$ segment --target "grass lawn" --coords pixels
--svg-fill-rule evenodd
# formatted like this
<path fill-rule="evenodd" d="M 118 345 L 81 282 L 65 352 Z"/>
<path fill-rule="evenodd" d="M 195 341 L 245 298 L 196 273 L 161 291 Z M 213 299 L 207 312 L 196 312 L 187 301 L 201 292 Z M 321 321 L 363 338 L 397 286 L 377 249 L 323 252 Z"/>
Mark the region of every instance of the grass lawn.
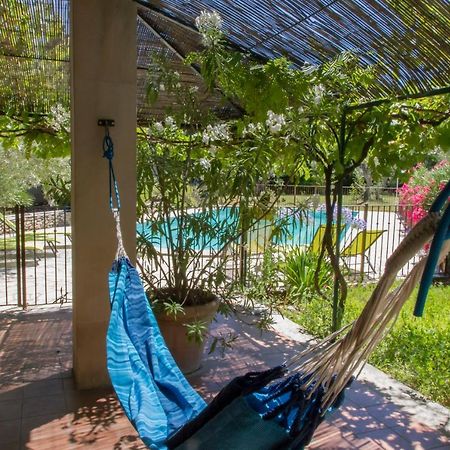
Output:
<path fill-rule="evenodd" d="M 433 286 L 430 291 L 423 318 L 417 318 L 412 315 L 417 291 L 415 291 L 404 307 L 394 327 L 390 333 L 379 345 L 368 361 L 381 370 L 418 391 L 427 397 L 450 408 L 450 286 Z M 299 324 L 310 333 L 317 335 L 325 335 L 331 312 L 329 306 L 320 305 L 312 303 L 301 313 L 288 312 L 287 316 Z M 346 323 L 357 318 L 373 289 L 373 285 L 349 288 L 345 318 Z"/>

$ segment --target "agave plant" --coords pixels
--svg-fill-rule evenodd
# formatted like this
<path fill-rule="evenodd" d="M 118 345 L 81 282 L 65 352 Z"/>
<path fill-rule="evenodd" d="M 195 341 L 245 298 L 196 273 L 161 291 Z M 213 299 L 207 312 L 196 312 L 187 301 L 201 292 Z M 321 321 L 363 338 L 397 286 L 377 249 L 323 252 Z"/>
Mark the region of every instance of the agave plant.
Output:
<path fill-rule="evenodd" d="M 317 294 L 317 289 L 323 292 L 325 292 L 333 287 L 333 272 L 331 264 L 326 260 L 322 261 L 316 276 L 316 272 L 319 264 L 319 257 L 316 253 L 306 251 L 300 247 L 296 247 L 286 255 L 281 268 L 284 278 L 287 291 L 289 296 L 294 303 L 301 303 L 309 300 Z"/>

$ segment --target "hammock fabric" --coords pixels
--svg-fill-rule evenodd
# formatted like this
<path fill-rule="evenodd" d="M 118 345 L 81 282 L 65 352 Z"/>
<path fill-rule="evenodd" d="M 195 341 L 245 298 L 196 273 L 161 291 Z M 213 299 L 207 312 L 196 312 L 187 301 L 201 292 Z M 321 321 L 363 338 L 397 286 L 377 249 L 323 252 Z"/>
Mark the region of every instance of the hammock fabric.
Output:
<path fill-rule="evenodd" d="M 395 320 L 413 288 L 425 271 L 426 257 L 420 261 L 396 290 L 388 292 L 400 268 L 436 234 L 439 245 L 434 245 L 433 264 L 445 258 L 449 250 L 450 205 L 442 216 L 436 211 L 446 203 L 450 187 L 450 181 L 446 187 L 446 195 L 441 195 L 431 211 L 407 236 L 387 262 L 385 271 L 361 315 L 356 321 L 293 358 L 289 362 L 264 372 L 250 373 L 232 380 L 208 406 L 189 384 L 177 366 L 165 344 L 136 269 L 131 264 L 124 251 L 120 229 L 119 208 L 113 209 L 117 224 L 118 254 L 109 277 L 110 298 L 112 311 L 107 336 L 107 364 L 112 383 L 124 411 L 146 445 L 153 450 L 300 450 L 310 442 L 315 430 L 324 417 L 342 404 L 345 389 L 351 384 L 354 374 L 363 367 L 370 353 Z M 109 160 L 111 204 L 114 192 L 119 206 L 117 186 L 111 162 L 113 154 L 112 142 L 107 132 L 104 143 L 104 156 Z"/>
<path fill-rule="evenodd" d="M 109 281 L 112 304 L 111 316 L 107 336 L 107 348 L 108 370 L 113 385 L 125 413 L 139 433 L 145 444 L 156 449 L 163 449 L 168 436 L 197 415 L 205 408 L 206 404 L 189 384 L 177 366 L 164 342 L 146 297 L 139 275 L 127 258 L 122 257 L 116 263 L 111 272 Z"/>

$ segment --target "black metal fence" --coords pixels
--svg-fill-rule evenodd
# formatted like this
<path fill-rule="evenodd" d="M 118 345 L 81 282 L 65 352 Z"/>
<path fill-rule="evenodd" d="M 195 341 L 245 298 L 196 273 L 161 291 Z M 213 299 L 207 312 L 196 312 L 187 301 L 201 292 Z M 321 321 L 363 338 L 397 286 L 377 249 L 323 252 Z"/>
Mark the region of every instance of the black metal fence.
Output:
<path fill-rule="evenodd" d="M 13 209 L 0 209 L 0 305 L 23 306 L 57 303 L 71 301 L 72 284 L 71 269 L 71 243 L 70 210 L 51 208 L 29 208 L 17 207 Z M 295 248 L 301 247 L 306 251 L 317 251 L 325 221 L 324 211 L 320 207 L 323 188 L 316 186 L 286 186 L 279 200 L 275 220 L 261 220 L 237 240 L 229 243 L 225 252 L 220 252 L 220 239 L 203 236 L 194 251 L 202 254 L 188 268 L 190 275 L 207 277 L 220 266 L 224 269 L 227 282 L 247 282 L 261 273 L 265 254 L 269 252 L 275 260 L 282 259 Z M 378 204 L 374 203 L 356 204 L 349 189 L 345 195 L 344 226 L 341 236 L 341 257 L 342 265 L 350 281 L 362 282 L 376 279 L 381 275 L 386 261 L 411 227 L 406 221 L 407 207 L 400 210 L 395 201 L 396 195 L 393 190 L 383 191 Z M 168 275 L 173 268 L 167 239 L 156 235 L 148 221 L 142 220 L 138 225 L 138 231 L 144 227 L 154 233 L 153 240 L 160 262 L 159 267 L 147 259 L 140 258 L 140 266 L 152 280 L 160 285 L 166 284 Z M 224 230 L 223 224 L 236 219 L 236 211 L 220 210 L 215 217 L 220 229 Z M 418 256 L 402 268 L 399 275 L 404 277 L 417 261 Z M 449 272 L 449 264 L 440 270 Z M 308 213 L 300 215 L 298 211 L 305 211 L 305 204 Z"/>
<path fill-rule="evenodd" d="M 285 190 L 280 198 L 275 219 L 261 221 L 227 247 L 226 251 L 220 250 L 226 240 L 197 237 L 198 246 L 194 237 L 187 233 L 183 233 L 183 240 L 192 240 L 188 251 L 197 257 L 196 263 L 188 266 L 189 277 L 194 278 L 202 275 L 206 278 L 212 274 L 219 265 L 226 276 L 226 282 L 247 282 L 263 272 L 264 257 L 269 253 L 274 261 L 282 260 L 292 251 L 300 247 L 306 251 L 320 252 L 326 218 L 324 210 L 310 193 L 293 188 L 292 192 Z M 383 204 L 346 204 L 343 213 L 343 227 L 340 237 L 341 264 L 349 282 L 364 282 L 378 279 L 382 273 L 387 259 L 393 252 L 411 227 L 405 219 L 408 207 L 401 210 L 390 200 Z M 152 240 L 158 264 L 146 258 L 141 258 L 141 268 L 151 280 L 153 285 L 162 286 L 167 285 L 167 278 L 173 267 L 177 251 L 172 249 L 169 240 L 148 221 L 142 220 L 139 226 L 147 229 L 146 239 Z M 236 212 L 229 209 L 220 210 L 212 215 L 213 219 L 231 223 L 236 222 Z M 406 276 L 422 255 L 419 254 L 402 268 L 399 273 L 400 277 Z M 176 224 L 171 226 L 173 234 L 177 232 Z M 282 224 L 282 234 L 276 223 Z M 321 195 L 316 186 L 317 195 Z"/>
<path fill-rule="evenodd" d="M 71 297 L 71 244 L 70 211 L 56 208 L 26 208 L 18 206 L 12 209 L 0 209 L 0 305 L 26 307 L 32 305 L 55 303 L 69 301 Z"/>

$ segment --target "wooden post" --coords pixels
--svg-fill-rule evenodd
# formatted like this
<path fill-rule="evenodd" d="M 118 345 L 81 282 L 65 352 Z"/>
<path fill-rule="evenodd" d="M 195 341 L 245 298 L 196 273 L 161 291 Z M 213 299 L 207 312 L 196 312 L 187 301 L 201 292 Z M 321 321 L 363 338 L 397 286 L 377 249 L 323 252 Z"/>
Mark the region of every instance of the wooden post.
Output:
<path fill-rule="evenodd" d="M 109 130 L 114 146 L 114 164 L 120 191 L 122 235 L 129 258 L 135 259 L 136 239 L 136 30 L 137 7 L 135 2 L 120 0 L 77 0 L 71 3 L 71 50 L 72 164 L 73 312 L 73 363 L 75 379 L 78 387 L 84 389 L 109 385 L 109 379 L 106 366 L 106 335 L 110 311 L 108 284 L 108 274 L 115 256 L 117 245 L 114 220 L 109 207 L 108 163 L 103 156 L 103 141 L 105 130 L 98 126 L 98 119 L 115 119 L 115 126 Z"/>

